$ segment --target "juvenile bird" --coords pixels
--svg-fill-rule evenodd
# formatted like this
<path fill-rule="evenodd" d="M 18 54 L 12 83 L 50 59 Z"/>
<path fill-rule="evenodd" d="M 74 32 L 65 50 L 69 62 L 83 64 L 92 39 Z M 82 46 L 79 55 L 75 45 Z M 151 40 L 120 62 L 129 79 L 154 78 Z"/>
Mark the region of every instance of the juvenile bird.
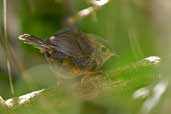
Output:
<path fill-rule="evenodd" d="M 99 71 L 100 68 L 104 63 L 107 60 L 113 55 L 110 50 L 100 43 L 96 41 L 91 37 L 86 34 L 79 31 L 69 29 L 54 34 L 54 35 L 50 37 L 46 40 L 42 40 L 32 35 L 28 34 L 24 34 L 19 36 L 18 38 L 26 43 L 33 45 L 41 50 L 41 53 L 45 54 L 45 55 L 52 64 L 56 64 L 58 65 L 58 69 L 60 68 L 64 69 L 62 71 L 68 72 L 73 76 L 67 76 L 67 78 L 71 78 L 77 76 L 81 76 L 93 73 Z"/>

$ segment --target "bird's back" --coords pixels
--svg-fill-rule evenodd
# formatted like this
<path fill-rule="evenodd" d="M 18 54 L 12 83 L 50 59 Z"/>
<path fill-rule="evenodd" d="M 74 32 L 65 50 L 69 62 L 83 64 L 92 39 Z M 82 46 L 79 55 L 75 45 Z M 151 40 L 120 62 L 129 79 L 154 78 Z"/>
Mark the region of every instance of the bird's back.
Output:
<path fill-rule="evenodd" d="M 50 37 L 46 42 L 47 44 L 52 46 L 58 51 L 70 57 L 79 58 L 86 57 L 84 56 L 88 57 L 91 56 L 91 55 L 93 52 L 94 51 L 92 46 L 91 46 L 89 41 L 86 37 L 86 36 L 79 32 L 76 32 L 74 31 L 69 30 L 61 33 L 58 33 L 53 36 Z"/>

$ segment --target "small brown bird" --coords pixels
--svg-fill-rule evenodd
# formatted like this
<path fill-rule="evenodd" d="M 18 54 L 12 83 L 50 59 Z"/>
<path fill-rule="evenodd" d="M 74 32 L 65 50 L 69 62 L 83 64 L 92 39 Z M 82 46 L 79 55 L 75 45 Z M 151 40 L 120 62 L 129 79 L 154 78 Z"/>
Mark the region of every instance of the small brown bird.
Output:
<path fill-rule="evenodd" d="M 55 64 L 54 63 L 61 67 L 61 65 L 65 72 L 66 71 L 70 73 L 74 76 L 79 76 L 98 71 L 105 61 L 109 59 L 113 54 L 110 50 L 103 45 L 96 41 L 91 37 L 79 31 L 69 29 L 64 31 L 57 33 L 50 37 L 45 41 L 42 40 L 32 35 L 28 34 L 24 34 L 19 36 L 18 38 L 26 43 L 33 45 L 41 50 L 42 53 L 47 57 L 49 62 L 53 64 Z"/>

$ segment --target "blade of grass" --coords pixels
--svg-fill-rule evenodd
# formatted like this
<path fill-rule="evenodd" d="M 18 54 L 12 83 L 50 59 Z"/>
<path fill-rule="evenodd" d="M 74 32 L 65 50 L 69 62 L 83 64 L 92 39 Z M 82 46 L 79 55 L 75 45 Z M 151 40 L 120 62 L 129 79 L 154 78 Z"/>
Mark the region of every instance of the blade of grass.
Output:
<path fill-rule="evenodd" d="M 9 79 L 10 89 L 13 96 L 14 94 L 14 89 L 12 81 L 12 76 L 11 71 L 12 73 L 11 68 L 10 62 L 10 58 L 9 54 L 10 56 L 10 51 L 8 47 L 8 42 L 7 27 L 7 0 L 3 0 L 3 41 L 4 47 L 6 54 L 6 61 L 8 72 Z"/>

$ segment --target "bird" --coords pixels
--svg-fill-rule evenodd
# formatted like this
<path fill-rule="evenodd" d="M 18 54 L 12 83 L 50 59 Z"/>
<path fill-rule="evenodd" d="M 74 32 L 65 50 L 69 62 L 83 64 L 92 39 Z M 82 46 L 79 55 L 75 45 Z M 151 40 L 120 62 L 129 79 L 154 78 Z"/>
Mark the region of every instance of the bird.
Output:
<path fill-rule="evenodd" d="M 63 70 L 64 71 L 68 72 L 73 75 L 68 78 L 82 76 L 90 74 L 95 74 L 93 73 L 99 71 L 100 66 L 113 55 L 108 48 L 107 48 L 103 45 L 97 42 L 86 34 L 78 30 L 68 29 L 67 29 L 56 33 L 45 40 L 43 40 L 33 35 L 29 34 L 23 34 L 18 36 L 18 39 L 23 41 L 28 44 L 30 44 L 39 49 L 41 53 L 45 55 L 48 61 L 53 64 L 57 64 L 60 68 L 61 66 Z M 101 51 L 105 49 L 105 53 Z M 99 54 L 102 53 L 101 55 Z"/>

